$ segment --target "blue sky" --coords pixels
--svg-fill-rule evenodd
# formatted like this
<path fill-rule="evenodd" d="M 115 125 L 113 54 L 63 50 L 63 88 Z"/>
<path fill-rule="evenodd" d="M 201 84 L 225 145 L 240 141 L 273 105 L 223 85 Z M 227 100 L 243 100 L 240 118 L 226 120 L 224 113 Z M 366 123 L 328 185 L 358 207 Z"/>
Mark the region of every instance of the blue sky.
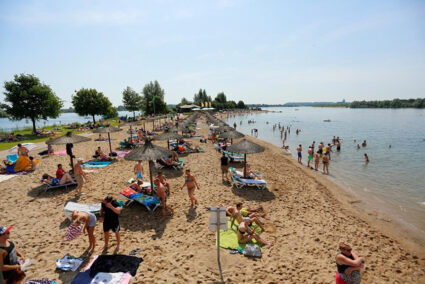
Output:
<path fill-rule="evenodd" d="M 129 86 L 139 92 L 148 81 L 158 80 L 165 91 L 166 103 L 178 103 L 183 96 L 189 99 L 202 87 L 213 97 L 222 90 L 230 100 L 243 100 L 247 103 L 281 103 L 293 101 L 317 101 L 362 100 L 425 97 L 425 1 L 252 1 L 234 0 L 200 1 L 8 1 L 0 0 L 0 82 L 12 80 L 14 74 L 29 73 L 36 75 L 70 106 L 71 94 L 81 88 L 95 88 L 110 98 L 114 105 L 121 105 L 123 88 Z"/>

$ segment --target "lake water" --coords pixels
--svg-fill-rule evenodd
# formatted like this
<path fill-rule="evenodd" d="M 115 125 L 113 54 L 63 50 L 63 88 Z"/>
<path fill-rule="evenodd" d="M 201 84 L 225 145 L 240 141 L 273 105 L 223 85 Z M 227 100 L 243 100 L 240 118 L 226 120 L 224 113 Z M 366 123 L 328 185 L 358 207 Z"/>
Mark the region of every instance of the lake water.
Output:
<path fill-rule="evenodd" d="M 258 138 L 282 147 L 282 141 L 279 130 L 273 131 L 273 124 L 280 123 L 285 126 L 291 125 L 291 131 L 286 140 L 295 159 L 296 149 L 299 143 L 303 146 L 303 165 L 307 164 L 307 151 L 312 142 L 316 140 L 316 150 L 319 142 L 332 143 L 332 136 L 339 136 L 342 140 L 341 152 L 336 152 L 335 146 L 331 155 L 330 172 L 330 178 L 345 189 L 363 201 L 360 206 L 386 213 L 393 219 L 425 239 L 425 109 L 361 109 L 301 107 L 297 108 L 265 108 L 275 112 L 252 114 L 242 117 L 232 117 L 227 120 L 230 126 L 237 122 L 237 129 L 247 135 L 251 135 L 251 129 L 258 128 Z M 367 140 L 367 146 L 357 150 L 357 144 L 361 144 L 362 140 Z M 364 161 L 364 153 L 368 154 L 370 161 L 366 166 Z M 253 124 L 247 124 L 248 119 L 257 121 Z M 298 127 L 301 131 L 297 136 L 295 131 Z"/>
<path fill-rule="evenodd" d="M 41 120 L 37 121 L 36 124 L 37 128 L 40 127 L 47 126 L 55 124 L 57 125 L 74 123 L 75 122 L 84 123 L 88 121 L 93 121 L 91 116 L 84 117 L 79 115 L 75 113 L 62 113 L 59 117 L 55 119 Z M 15 130 L 27 128 L 32 128 L 32 122 L 29 120 L 22 120 L 14 121 L 7 118 L 0 118 L 0 132 L 9 132 Z M 126 111 L 118 111 L 119 116 L 123 116 L 128 115 L 132 117 L 134 113 Z M 102 119 L 102 116 L 95 116 L 96 120 Z"/>

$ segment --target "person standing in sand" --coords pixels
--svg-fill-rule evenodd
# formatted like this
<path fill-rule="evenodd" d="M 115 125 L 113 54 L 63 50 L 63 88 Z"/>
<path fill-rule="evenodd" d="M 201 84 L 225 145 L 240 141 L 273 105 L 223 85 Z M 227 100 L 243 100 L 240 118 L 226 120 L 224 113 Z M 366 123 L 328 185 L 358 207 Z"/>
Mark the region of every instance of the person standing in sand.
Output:
<path fill-rule="evenodd" d="M 166 202 L 167 200 L 166 190 L 164 186 L 158 178 L 155 178 L 154 183 L 155 184 L 157 188 L 156 195 L 159 199 L 160 197 L 162 207 L 161 212 L 162 216 L 161 221 L 165 220 L 166 216 L 166 209 L 168 209 L 171 213 L 172 216 L 174 213 L 174 209 L 173 211 L 172 207 L 168 206 Z"/>
<path fill-rule="evenodd" d="M 298 161 L 301 165 L 302 163 L 302 146 L 300 143 L 298 147 L 297 146 L 297 151 Z"/>
<path fill-rule="evenodd" d="M 82 158 L 78 158 L 73 170 L 74 174 L 78 184 L 77 189 L 77 195 L 80 195 L 82 192 L 82 188 L 85 182 L 86 173 L 83 171 L 81 166 L 83 162 L 83 160 Z"/>
<path fill-rule="evenodd" d="M 319 164 L 320 160 L 320 156 L 319 151 L 315 154 L 315 171 L 318 171 Z"/>
<path fill-rule="evenodd" d="M 171 192 L 170 191 L 170 187 L 169 183 L 168 183 L 166 178 L 162 172 L 160 171 L 158 171 L 158 175 L 157 173 L 156 179 L 159 179 L 160 183 L 165 187 L 166 195 L 169 196 Z"/>
<path fill-rule="evenodd" d="M 327 155 L 323 155 L 322 161 L 323 165 L 323 173 L 325 174 L 329 174 L 329 159 Z"/>
<path fill-rule="evenodd" d="M 134 167 L 134 173 L 135 173 L 138 180 L 142 180 L 143 178 L 144 171 L 142 163 L 142 161 L 138 161 L 136 165 Z"/>
<path fill-rule="evenodd" d="M 73 223 L 77 226 L 84 224 L 83 232 L 88 234 L 89 246 L 87 250 L 87 251 L 91 252 L 90 251 L 94 250 L 96 244 L 96 240 L 94 236 L 94 230 L 97 222 L 97 218 L 96 217 L 93 213 L 87 212 L 83 212 L 73 211 L 71 219 Z"/>
<path fill-rule="evenodd" d="M 194 197 L 195 187 L 195 185 L 197 189 L 200 189 L 199 185 L 198 185 L 194 176 L 192 175 L 191 174 L 190 169 L 186 169 L 185 174 L 186 172 L 185 182 L 181 188 L 182 191 L 185 186 L 186 186 L 188 190 L 188 194 L 190 199 L 191 204 L 190 207 L 192 207 L 198 204 L 198 202 L 196 198 Z"/>
<path fill-rule="evenodd" d="M 313 152 L 314 154 L 313 149 L 311 145 L 308 150 L 308 162 L 307 167 L 311 168 L 310 167 L 310 162 L 312 161 L 313 157 Z"/>
<path fill-rule="evenodd" d="M 109 238 L 111 229 L 115 233 L 117 242 L 116 252 L 118 252 L 120 247 L 120 229 L 119 216 L 121 213 L 122 209 L 119 205 L 117 201 L 113 200 L 113 197 L 107 196 L 102 202 L 101 206 L 100 217 L 99 221 L 103 223 L 103 228 L 105 244 L 101 251 L 107 250 L 108 246 Z"/>
<path fill-rule="evenodd" d="M 224 177 L 226 177 L 226 180 L 229 181 L 228 173 L 229 165 L 229 159 L 223 151 L 222 156 L 220 159 L 221 167 L 222 177 L 222 181 L 224 181 Z"/>
<path fill-rule="evenodd" d="M 348 284 L 359 284 L 361 281 L 361 276 L 360 271 L 364 266 L 365 260 L 363 257 L 359 257 L 353 252 L 351 247 L 343 242 L 339 243 L 339 248 L 340 252 L 337 255 L 335 259 L 336 261 L 337 269 L 339 276 L 343 280 Z"/>

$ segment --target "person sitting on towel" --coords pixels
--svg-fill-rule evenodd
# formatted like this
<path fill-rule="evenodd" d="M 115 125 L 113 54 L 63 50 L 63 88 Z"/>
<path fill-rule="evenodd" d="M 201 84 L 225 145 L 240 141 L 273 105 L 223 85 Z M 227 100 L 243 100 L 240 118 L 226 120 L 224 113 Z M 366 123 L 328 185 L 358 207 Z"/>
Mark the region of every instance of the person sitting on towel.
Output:
<path fill-rule="evenodd" d="M 249 228 L 252 223 L 252 221 L 244 221 L 239 224 L 237 234 L 238 242 L 242 244 L 244 244 L 248 243 L 253 239 L 254 239 L 259 243 L 264 246 L 272 245 L 272 243 L 265 240 L 260 237 L 255 231 L 256 230 L 258 226 L 256 225 L 253 229 Z"/>
<path fill-rule="evenodd" d="M 65 173 L 62 177 L 61 179 L 55 178 L 45 173 L 42 177 L 42 182 L 46 184 L 53 185 L 51 186 L 63 185 L 67 183 L 75 183 L 75 182 L 72 177 L 69 173 Z"/>
<path fill-rule="evenodd" d="M 265 231 L 265 228 L 263 227 L 264 223 L 259 220 L 259 216 L 258 216 L 254 213 L 248 215 L 244 214 L 246 216 L 243 216 L 242 211 L 242 203 L 237 203 L 236 205 L 236 209 L 233 214 L 231 222 L 231 228 L 232 228 L 235 221 L 236 220 L 238 224 L 240 224 L 245 221 L 247 223 L 252 222 L 250 223 L 254 222 L 260 227 L 262 231 Z"/>
<path fill-rule="evenodd" d="M 95 155 L 92 156 L 97 159 L 104 161 L 109 159 L 108 158 L 103 152 L 101 148 L 102 147 L 98 147 L 96 151 L 95 150 Z"/>

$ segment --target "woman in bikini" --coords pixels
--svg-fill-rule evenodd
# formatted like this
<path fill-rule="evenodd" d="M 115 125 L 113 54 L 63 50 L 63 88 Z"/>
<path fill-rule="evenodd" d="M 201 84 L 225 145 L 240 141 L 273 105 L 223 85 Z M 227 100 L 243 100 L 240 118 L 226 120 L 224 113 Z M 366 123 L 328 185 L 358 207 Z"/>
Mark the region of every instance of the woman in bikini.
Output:
<path fill-rule="evenodd" d="M 87 212 L 83 212 L 73 211 L 72 216 L 72 222 L 77 225 L 84 224 L 83 232 L 88 234 L 89 243 L 89 247 L 86 251 L 93 251 L 95 247 L 96 243 L 96 240 L 94 234 L 94 230 L 97 222 L 97 218 L 96 217 L 93 213 Z"/>
<path fill-rule="evenodd" d="M 265 246 L 269 246 L 273 243 L 263 240 L 255 231 L 257 227 L 256 225 L 252 230 L 249 226 L 251 222 L 244 221 L 239 224 L 238 229 L 237 236 L 239 244 L 240 243 L 245 244 L 249 242 L 253 239 L 254 239 L 262 245 Z"/>
<path fill-rule="evenodd" d="M 322 159 L 323 165 L 323 173 L 325 174 L 329 174 L 329 159 L 327 155 L 324 155 Z"/>
<path fill-rule="evenodd" d="M 200 189 L 199 186 L 196 181 L 195 177 L 190 173 L 190 169 L 186 169 L 186 173 L 185 182 L 181 188 L 181 191 L 187 185 L 188 193 L 191 203 L 191 207 L 192 207 L 198 204 L 198 202 L 196 198 L 194 197 L 195 187 L 195 185 L 197 189 Z"/>

